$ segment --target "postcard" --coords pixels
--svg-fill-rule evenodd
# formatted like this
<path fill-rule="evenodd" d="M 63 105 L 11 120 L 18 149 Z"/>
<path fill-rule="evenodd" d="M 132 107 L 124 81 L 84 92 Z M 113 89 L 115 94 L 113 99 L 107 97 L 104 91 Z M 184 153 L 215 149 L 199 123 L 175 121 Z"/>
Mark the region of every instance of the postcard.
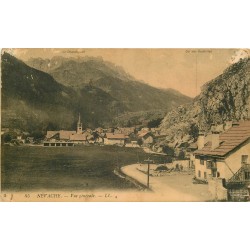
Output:
<path fill-rule="evenodd" d="M 128 201 L 145 202 L 143 201 L 169 202 L 250 201 L 250 68 L 249 49 L 240 48 L 232 49 L 166 49 L 90 49 L 86 48 L 44 49 L 13 49 L 1 49 L 1 192 L 0 197 L 2 202 L 34 201 L 115 202 Z"/>

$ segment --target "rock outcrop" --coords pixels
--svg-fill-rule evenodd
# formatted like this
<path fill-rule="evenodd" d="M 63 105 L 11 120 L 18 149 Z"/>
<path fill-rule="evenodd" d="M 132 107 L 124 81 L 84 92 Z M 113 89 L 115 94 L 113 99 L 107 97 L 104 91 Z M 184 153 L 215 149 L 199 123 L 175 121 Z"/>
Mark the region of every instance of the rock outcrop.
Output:
<path fill-rule="evenodd" d="M 184 135 L 190 133 L 191 124 L 195 124 L 200 129 L 208 131 L 213 123 L 217 124 L 221 124 L 228 120 L 245 120 L 250 118 L 250 58 L 245 58 L 227 68 L 221 75 L 203 85 L 200 95 L 195 98 L 191 104 L 179 106 L 178 108 L 174 109 L 166 115 L 161 124 L 160 129 L 173 138 L 178 134 Z"/>

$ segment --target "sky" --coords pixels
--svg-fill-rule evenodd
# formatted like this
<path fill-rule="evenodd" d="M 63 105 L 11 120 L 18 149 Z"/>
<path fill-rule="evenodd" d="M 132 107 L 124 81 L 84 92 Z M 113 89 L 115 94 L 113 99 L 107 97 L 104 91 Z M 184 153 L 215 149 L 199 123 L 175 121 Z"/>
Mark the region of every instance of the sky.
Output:
<path fill-rule="evenodd" d="M 203 84 L 219 75 L 231 64 L 236 62 L 241 58 L 249 56 L 249 50 L 245 49 L 74 49 L 76 48 L 70 49 L 36 49 L 5 49 L 10 53 L 20 59 L 25 61 L 32 57 L 51 58 L 55 56 L 72 57 L 83 57 L 87 56 L 102 57 L 105 61 L 109 61 L 124 68 L 123 69 L 138 80 L 141 80 L 155 87 L 164 89 L 171 88 L 175 89 L 188 96 L 194 97 L 200 93 L 200 89 Z"/>

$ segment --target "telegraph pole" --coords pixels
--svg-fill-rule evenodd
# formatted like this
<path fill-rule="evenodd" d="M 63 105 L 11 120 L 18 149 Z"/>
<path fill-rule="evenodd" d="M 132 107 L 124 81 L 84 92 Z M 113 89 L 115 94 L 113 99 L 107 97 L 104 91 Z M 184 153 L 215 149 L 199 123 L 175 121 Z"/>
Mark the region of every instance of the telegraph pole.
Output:
<path fill-rule="evenodd" d="M 153 163 L 153 160 L 150 160 L 150 158 L 146 159 L 148 160 L 143 160 L 148 164 L 147 175 L 147 186 L 149 189 L 149 177 L 150 175 L 149 176 L 150 172 L 149 174 L 150 168 L 150 163 Z"/>

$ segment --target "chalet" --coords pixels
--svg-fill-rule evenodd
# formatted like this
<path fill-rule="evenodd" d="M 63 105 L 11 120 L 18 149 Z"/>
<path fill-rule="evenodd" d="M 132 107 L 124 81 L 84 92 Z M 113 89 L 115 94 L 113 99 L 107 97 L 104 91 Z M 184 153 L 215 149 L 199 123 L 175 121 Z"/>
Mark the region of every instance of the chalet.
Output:
<path fill-rule="evenodd" d="M 154 142 L 154 138 L 151 132 L 149 131 L 142 131 L 144 132 L 139 132 L 138 135 L 138 139 L 141 139 L 144 146 L 145 145 L 149 145 L 153 143 Z"/>
<path fill-rule="evenodd" d="M 128 138 L 129 137 L 123 134 L 107 133 L 106 133 L 104 137 L 104 144 L 109 145 L 125 145 L 126 143 L 126 141 Z"/>
<path fill-rule="evenodd" d="M 248 195 L 247 187 L 250 183 L 250 121 L 244 121 L 240 122 L 236 122 L 232 123 L 232 126 L 222 133 L 213 130 L 209 141 L 205 142 L 205 138 L 204 133 L 200 133 L 198 140 L 198 150 L 194 151 L 195 159 L 195 177 L 198 179 L 210 181 L 213 183 L 216 181 L 216 189 L 219 189 L 221 185 L 228 190 L 229 197 L 233 197 L 235 193 L 243 195 Z"/>

